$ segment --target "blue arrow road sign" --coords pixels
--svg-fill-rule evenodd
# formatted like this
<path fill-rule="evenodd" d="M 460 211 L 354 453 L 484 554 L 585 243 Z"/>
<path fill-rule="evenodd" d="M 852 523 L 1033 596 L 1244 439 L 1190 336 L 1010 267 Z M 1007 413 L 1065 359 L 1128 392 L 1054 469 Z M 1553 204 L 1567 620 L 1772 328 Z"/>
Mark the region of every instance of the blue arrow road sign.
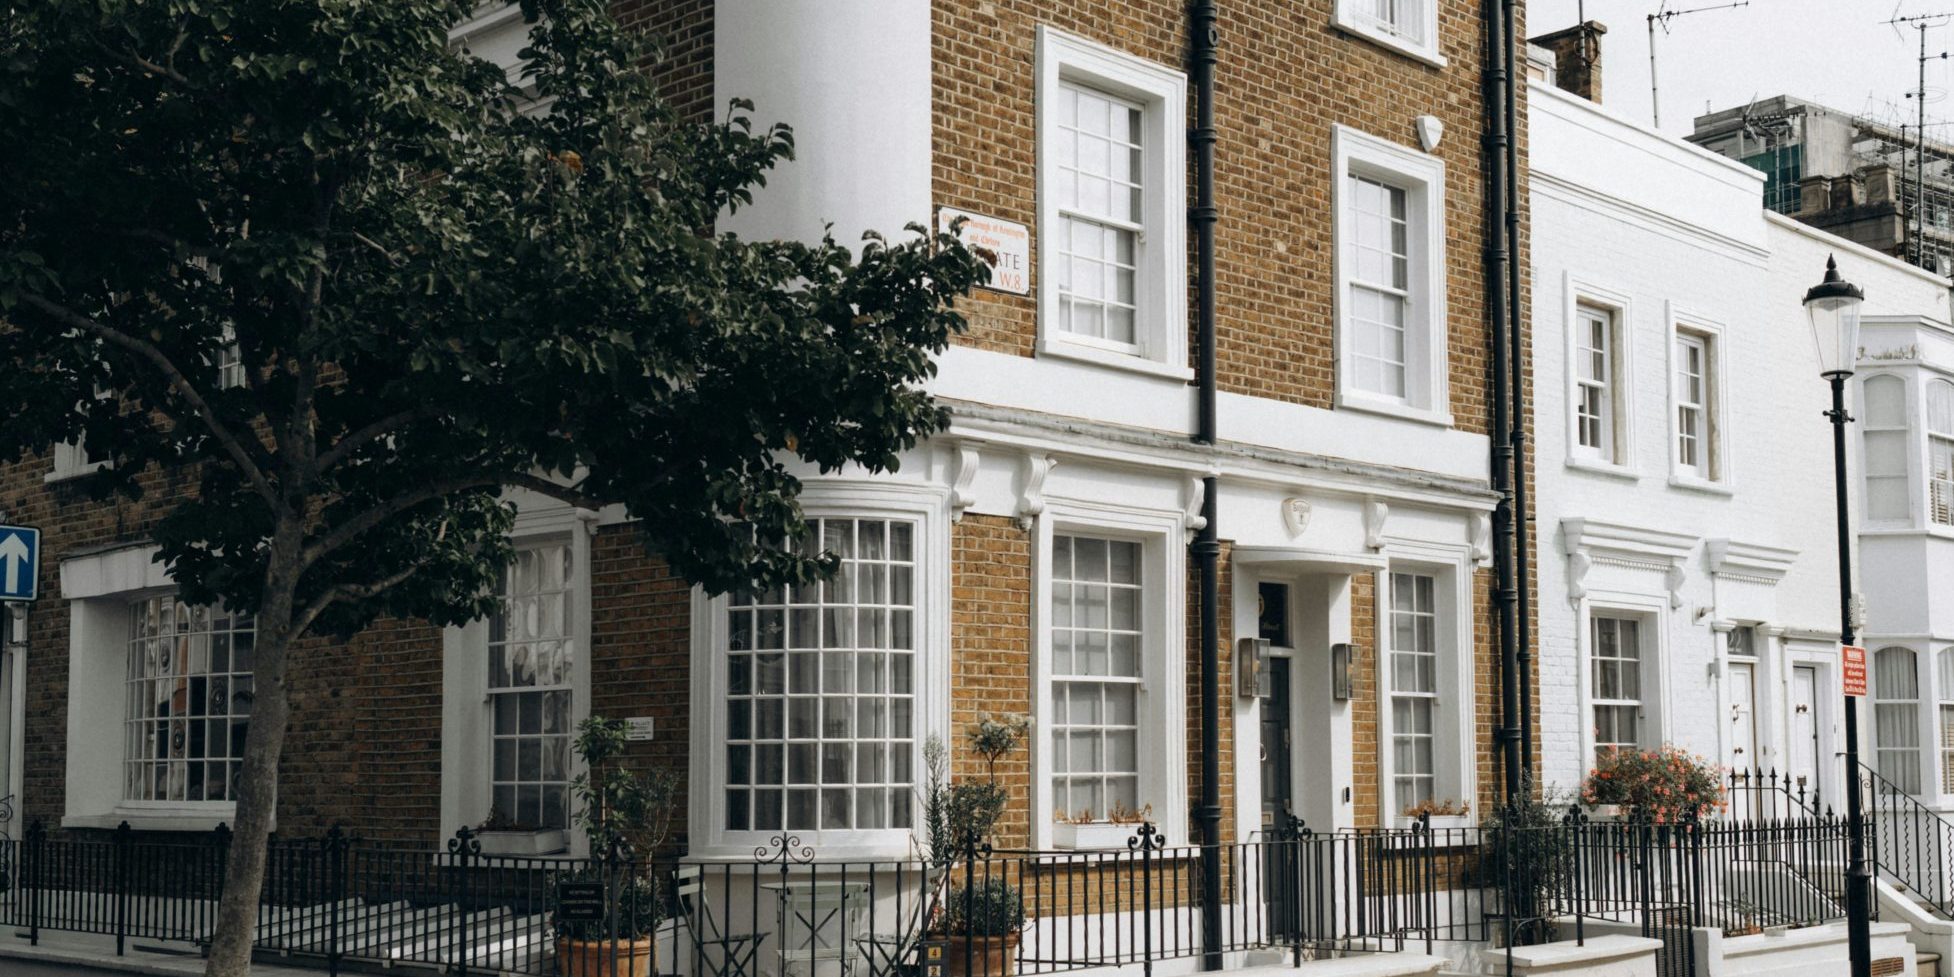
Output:
<path fill-rule="evenodd" d="M 37 598 L 38 580 L 39 530 L 31 527 L 0 525 L 0 601 L 32 601 Z"/>

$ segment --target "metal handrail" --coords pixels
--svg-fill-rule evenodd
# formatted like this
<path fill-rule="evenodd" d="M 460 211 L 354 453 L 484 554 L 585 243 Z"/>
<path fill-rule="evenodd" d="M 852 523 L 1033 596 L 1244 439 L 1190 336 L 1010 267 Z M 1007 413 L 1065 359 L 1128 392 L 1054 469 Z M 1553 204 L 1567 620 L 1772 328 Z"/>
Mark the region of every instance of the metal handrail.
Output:
<path fill-rule="evenodd" d="M 1882 874 L 1919 897 L 1945 916 L 1954 916 L 1954 862 L 1954 823 L 1862 761 L 1854 787 L 1869 794 L 1866 809 L 1867 849 L 1877 875 Z"/>

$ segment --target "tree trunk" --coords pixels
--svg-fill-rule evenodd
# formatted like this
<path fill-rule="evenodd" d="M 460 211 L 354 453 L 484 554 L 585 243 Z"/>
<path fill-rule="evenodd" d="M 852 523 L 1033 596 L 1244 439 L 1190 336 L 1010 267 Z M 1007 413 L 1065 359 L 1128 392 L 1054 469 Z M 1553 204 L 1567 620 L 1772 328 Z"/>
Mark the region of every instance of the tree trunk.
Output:
<path fill-rule="evenodd" d="M 286 567 L 295 561 L 296 547 L 282 547 L 275 538 L 265 600 L 257 617 L 257 642 L 254 662 L 255 699 L 242 757 L 231 848 L 206 969 L 206 977 L 248 977 L 259 902 L 267 861 L 268 842 L 275 811 L 278 768 L 288 725 L 287 653 L 293 638 L 295 575 Z"/>

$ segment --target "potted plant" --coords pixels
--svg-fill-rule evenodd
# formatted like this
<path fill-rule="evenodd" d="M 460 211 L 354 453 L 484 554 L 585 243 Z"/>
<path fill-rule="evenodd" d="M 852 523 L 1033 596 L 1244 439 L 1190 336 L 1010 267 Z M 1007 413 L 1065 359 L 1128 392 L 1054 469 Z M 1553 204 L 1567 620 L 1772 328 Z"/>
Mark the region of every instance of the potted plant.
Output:
<path fill-rule="evenodd" d="M 1510 919 L 1510 925 L 1496 925 L 1494 934 L 1514 946 L 1529 946 L 1555 940 L 1554 899 L 1575 867 L 1578 839 L 1562 818 L 1572 805 L 1562 795 L 1536 796 L 1530 788 L 1518 794 L 1510 804 L 1494 808 L 1483 818 L 1479 867 L 1482 887 L 1500 894 L 1499 911 L 1485 913 L 1489 919 Z"/>
<path fill-rule="evenodd" d="M 1582 787 L 1581 800 L 1604 816 L 1615 815 L 1662 825 L 1699 818 L 1723 808 L 1723 780 L 1719 768 L 1701 757 L 1669 744 L 1655 750 L 1614 749 L 1604 752 Z"/>
<path fill-rule="evenodd" d="M 525 856 L 541 856 L 565 851 L 568 846 L 568 832 L 560 828 L 545 828 L 507 816 L 492 807 L 489 816 L 475 828 L 475 839 L 480 843 L 482 855 Z"/>
<path fill-rule="evenodd" d="M 945 958 L 946 977 L 1007 977 L 1012 973 L 1025 919 L 1022 895 L 1002 878 L 986 878 L 951 890 L 944 908 L 942 930 L 950 939 Z"/>
<path fill-rule="evenodd" d="M 1088 809 L 1068 815 L 1064 812 L 1055 812 L 1053 840 L 1056 847 L 1082 851 L 1101 850 L 1125 851 L 1136 827 L 1152 818 L 1151 805 L 1144 805 L 1137 809 L 1129 807 L 1122 803 L 1116 803 L 1104 818 L 1095 818 L 1093 812 Z"/>
<path fill-rule="evenodd" d="M 561 977 L 646 977 L 656 971 L 656 935 L 664 916 L 666 892 L 651 860 L 667 841 L 680 781 L 667 770 L 637 771 L 622 764 L 628 726 L 624 721 L 593 716 L 581 722 L 574 747 L 585 768 L 570 784 L 579 806 L 574 819 L 588 841 L 591 863 L 562 881 L 600 881 L 606 885 L 605 916 L 598 920 L 573 921 L 556 912 L 556 966 Z"/>
<path fill-rule="evenodd" d="M 1434 798 L 1406 806 L 1400 814 L 1407 821 L 1415 822 L 1423 819 L 1431 828 L 1440 829 L 1469 827 L 1470 804 L 1456 799 L 1438 799 Z"/>
<path fill-rule="evenodd" d="M 992 837 L 1009 801 L 1008 790 L 996 779 L 996 763 L 1021 747 L 1029 731 L 1029 718 L 1015 715 L 993 716 L 986 714 L 968 732 L 971 749 L 986 760 L 986 778 L 980 783 L 950 783 L 946 750 L 934 737 L 924 745 L 929 778 L 925 798 L 924 823 L 932 882 L 930 906 L 924 911 L 932 940 L 943 945 L 947 977 L 1007 977 L 1012 973 L 1024 917 L 1022 893 L 1002 878 L 971 876 L 979 869 L 958 866 L 974 857 L 976 844 Z"/>

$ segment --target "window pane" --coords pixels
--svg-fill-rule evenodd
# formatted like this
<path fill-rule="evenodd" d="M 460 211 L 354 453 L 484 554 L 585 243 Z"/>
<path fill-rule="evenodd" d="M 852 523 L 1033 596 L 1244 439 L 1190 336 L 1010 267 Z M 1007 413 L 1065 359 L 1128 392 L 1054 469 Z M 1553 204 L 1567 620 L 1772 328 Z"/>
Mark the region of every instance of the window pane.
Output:
<path fill-rule="evenodd" d="M 1060 330 L 1073 334 L 1128 345 L 1137 345 L 1137 266 L 1144 196 L 1141 106 L 1100 91 L 1061 82 L 1058 130 L 1054 138 L 1053 189 L 1061 213 L 1052 238 L 1057 256 Z"/>
<path fill-rule="evenodd" d="M 728 684 L 728 750 L 751 751 L 752 762 L 727 764 L 728 807 L 751 786 L 749 830 L 842 830 L 902 827 L 909 823 L 910 746 L 914 737 L 913 695 L 914 525 L 882 520 L 822 519 L 812 527 L 812 539 L 842 562 L 835 576 L 820 585 L 790 588 L 771 595 L 736 594 L 729 599 L 729 625 L 757 607 L 760 622 L 775 614 L 792 623 L 793 647 L 815 649 L 756 656 L 752 681 Z M 782 792 L 757 788 L 784 783 L 808 788 Z M 745 657 L 728 647 L 729 661 Z"/>
<path fill-rule="evenodd" d="M 170 595 L 136 601 L 131 607 L 131 624 L 126 663 L 125 755 L 124 796 L 128 800 L 196 802 L 233 799 L 254 692 L 248 655 L 232 651 L 252 645 L 254 622 L 216 608 L 189 606 Z"/>
<path fill-rule="evenodd" d="M 1053 695 L 1054 811 L 1062 817 L 1104 820 L 1116 804 L 1129 809 L 1137 796 L 1139 765 L 1138 699 L 1144 614 L 1140 544 L 1130 541 L 1061 536 L 1054 538 L 1053 596 L 1070 595 L 1071 612 L 1053 617 Z"/>
<path fill-rule="evenodd" d="M 503 610 L 492 617 L 488 646 L 490 682 L 488 694 L 496 720 L 492 735 L 491 797 L 498 798 L 494 814 L 529 828 L 567 828 L 568 755 L 572 733 L 571 684 L 576 649 L 571 608 L 576 584 L 572 548 L 568 542 L 557 541 L 521 547 L 504 575 Z M 727 666 L 744 682 L 750 656 L 741 654 Z"/>

